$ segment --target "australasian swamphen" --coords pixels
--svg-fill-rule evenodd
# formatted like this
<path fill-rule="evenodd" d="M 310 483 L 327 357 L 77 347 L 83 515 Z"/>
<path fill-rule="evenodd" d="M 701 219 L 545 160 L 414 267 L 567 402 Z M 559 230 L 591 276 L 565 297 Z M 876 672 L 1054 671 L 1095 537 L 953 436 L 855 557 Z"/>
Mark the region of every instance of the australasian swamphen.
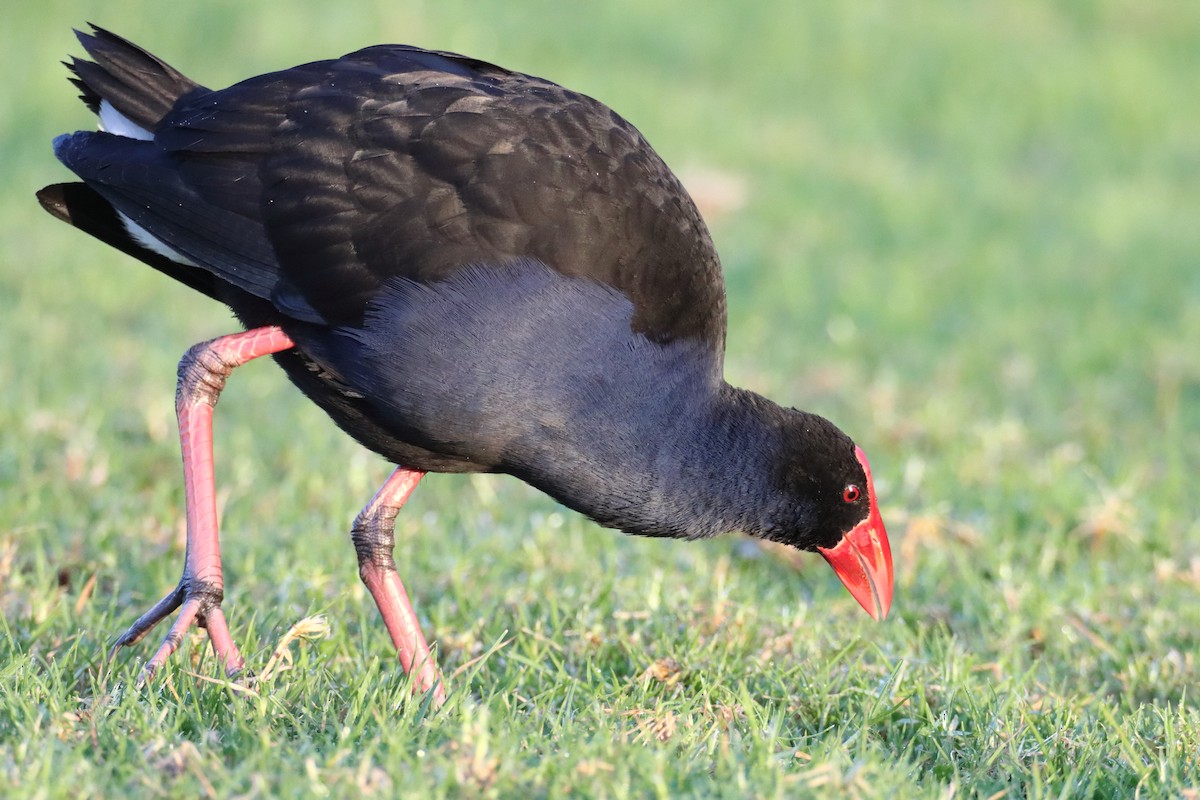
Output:
<path fill-rule="evenodd" d="M 232 368 L 269 353 L 297 386 L 351 436 L 399 466 L 352 525 L 361 576 L 376 601 L 413 687 L 443 701 L 445 688 L 393 562 L 394 522 L 400 507 L 426 472 L 496 472 L 514 475 L 605 526 L 643 535 L 696 539 L 733 531 L 821 553 L 860 604 L 877 620 L 888 614 L 893 586 L 891 555 L 865 454 L 823 417 L 779 405 L 722 379 L 726 315 L 721 268 L 705 224 L 685 189 L 637 130 L 605 105 L 555 84 L 460 55 L 389 44 L 252 78 L 220 91 L 206 89 L 121 37 L 96 27 L 78 38 L 91 58 L 67 64 L 101 130 L 61 135 L 54 153 L 82 181 L 48 186 L 38 196 L 48 212 L 230 307 L 247 330 L 193 346 L 180 361 L 177 404 L 186 486 L 187 550 L 180 584 L 121 635 L 115 646 L 132 645 L 172 612 L 181 611 L 142 675 L 148 678 L 171 655 L 192 623 L 204 626 L 229 675 L 244 664 L 222 613 L 223 587 L 212 464 L 211 413 Z"/>

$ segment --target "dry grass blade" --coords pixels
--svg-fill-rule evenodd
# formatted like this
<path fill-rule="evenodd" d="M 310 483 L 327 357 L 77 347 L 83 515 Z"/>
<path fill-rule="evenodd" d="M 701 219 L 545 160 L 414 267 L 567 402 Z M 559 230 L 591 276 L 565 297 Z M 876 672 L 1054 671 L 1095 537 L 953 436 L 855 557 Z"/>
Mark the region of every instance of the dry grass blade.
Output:
<path fill-rule="evenodd" d="M 256 682 L 261 683 L 269 681 L 276 673 L 286 671 L 291 668 L 293 661 L 290 645 L 296 641 L 309 641 L 326 637 L 330 631 L 328 623 L 324 616 L 316 615 L 304 618 L 292 625 L 279 641 L 266 664 L 256 677 Z"/>

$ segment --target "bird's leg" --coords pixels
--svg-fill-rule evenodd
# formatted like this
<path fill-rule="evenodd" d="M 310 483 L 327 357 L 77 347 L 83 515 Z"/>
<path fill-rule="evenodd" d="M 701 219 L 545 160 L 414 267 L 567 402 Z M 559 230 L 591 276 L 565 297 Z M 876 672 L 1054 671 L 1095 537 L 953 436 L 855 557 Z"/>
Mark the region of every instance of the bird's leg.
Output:
<path fill-rule="evenodd" d="M 395 540 L 394 529 L 398 512 L 423 476 L 424 472 L 398 467 L 355 520 L 351 535 L 358 557 L 360 577 L 374 598 L 396 649 L 402 667 L 411 677 L 413 689 L 423 693 L 432 690 L 434 707 L 442 705 L 446 695 L 440 672 L 422 632 L 419 621 L 397 572 L 393 556 Z"/>
<path fill-rule="evenodd" d="M 213 464 L 212 416 L 214 407 L 230 373 L 236 367 L 258 357 L 286 350 L 295 345 L 279 327 L 269 326 L 221 337 L 191 347 L 179 363 L 176 406 L 184 469 L 187 529 L 185 564 L 179 585 L 143 615 L 116 641 L 112 651 L 135 644 L 168 615 L 183 606 L 158 650 L 144 668 L 139 683 L 147 681 L 178 647 L 189 627 L 194 623 L 206 628 L 216 653 L 231 677 L 241 670 L 244 661 L 232 639 L 222 610 L 223 580 L 219 543 Z"/>

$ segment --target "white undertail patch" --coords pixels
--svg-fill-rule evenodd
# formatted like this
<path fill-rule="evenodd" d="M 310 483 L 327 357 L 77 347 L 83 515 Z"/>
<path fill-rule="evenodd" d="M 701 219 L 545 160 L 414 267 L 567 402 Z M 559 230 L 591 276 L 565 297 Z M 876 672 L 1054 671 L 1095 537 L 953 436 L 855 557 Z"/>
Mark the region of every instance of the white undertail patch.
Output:
<path fill-rule="evenodd" d="M 138 125 L 115 108 L 110 101 L 102 99 L 99 108 L 99 129 L 104 132 L 124 137 L 145 141 L 153 140 L 153 133 Z M 141 246 L 178 263 L 190 266 L 198 266 L 196 263 L 155 237 L 125 214 L 119 211 L 118 215 L 131 237 Z"/>
<path fill-rule="evenodd" d="M 120 112 L 107 100 L 101 100 L 98 114 L 99 118 L 99 130 L 124 137 L 147 141 L 153 140 L 153 133 L 138 125 Z"/>
<path fill-rule="evenodd" d="M 131 237 L 141 246 L 178 263 L 193 267 L 198 266 L 196 263 L 155 237 L 125 214 L 119 211 L 118 215 Z"/>

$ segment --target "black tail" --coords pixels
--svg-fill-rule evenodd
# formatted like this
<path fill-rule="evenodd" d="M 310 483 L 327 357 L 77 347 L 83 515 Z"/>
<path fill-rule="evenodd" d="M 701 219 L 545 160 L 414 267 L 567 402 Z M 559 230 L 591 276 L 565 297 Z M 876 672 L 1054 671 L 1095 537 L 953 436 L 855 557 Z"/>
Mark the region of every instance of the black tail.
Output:
<path fill-rule="evenodd" d="M 99 114 L 102 101 L 106 101 L 121 114 L 140 127 L 151 132 L 182 96 L 202 88 L 159 59 L 125 39 L 92 24 L 92 34 L 75 31 L 79 41 L 95 62 L 77 58 L 66 64 L 72 74 L 71 82 L 81 90 L 81 100 L 95 113 Z M 36 194 L 40 203 L 53 216 L 142 261 L 186 285 L 211 297 L 215 297 L 219 286 L 214 276 L 205 270 L 178 263 L 142 246 L 133 239 L 111 204 L 92 188 L 82 183 L 63 183 L 45 187 Z"/>
<path fill-rule="evenodd" d="M 214 299 L 218 299 L 218 282 L 214 275 L 202 269 L 181 264 L 137 244 L 131 237 L 109 202 L 83 183 L 62 183 L 47 186 L 37 192 L 37 198 L 44 209 L 55 217 L 136 258 L 189 287 Z"/>
<path fill-rule="evenodd" d="M 81 91 L 81 99 L 95 113 L 99 113 L 101 101 L 108 101 L 117 111 L 146 130 L 152 130 L 183 95 L 201 87 L 161 60 L 125 39 L 92 24 L 92 34 L 76 31 L 79 41 L 95 62 L 73 57 L 70 63 L 64 62 L 74 75 L 71 80 Z"/>

